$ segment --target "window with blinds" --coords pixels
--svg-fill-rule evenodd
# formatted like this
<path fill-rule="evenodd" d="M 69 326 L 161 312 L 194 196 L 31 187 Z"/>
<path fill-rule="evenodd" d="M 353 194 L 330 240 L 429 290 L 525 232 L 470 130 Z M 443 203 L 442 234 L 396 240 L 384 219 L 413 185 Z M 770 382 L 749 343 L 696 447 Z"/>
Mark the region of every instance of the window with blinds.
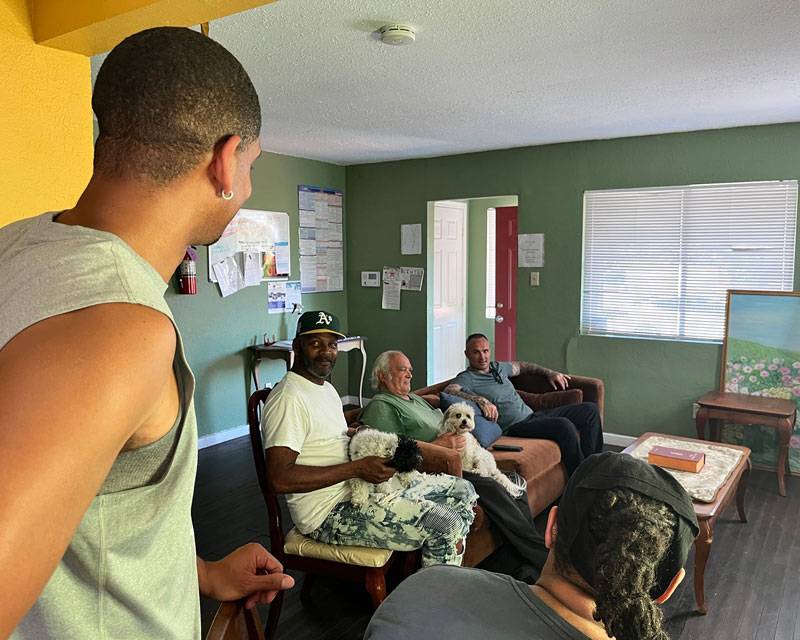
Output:
<path fill-rule="evenodd" d="M 581 330 L 583 334 L 709 341 L 723 340 L 727 289 L 792 291 L 793 283 L 798 182 L 782 181 L 727 183 L 671 187 L 589 191 L 584 193 L 584 231 Z"/>

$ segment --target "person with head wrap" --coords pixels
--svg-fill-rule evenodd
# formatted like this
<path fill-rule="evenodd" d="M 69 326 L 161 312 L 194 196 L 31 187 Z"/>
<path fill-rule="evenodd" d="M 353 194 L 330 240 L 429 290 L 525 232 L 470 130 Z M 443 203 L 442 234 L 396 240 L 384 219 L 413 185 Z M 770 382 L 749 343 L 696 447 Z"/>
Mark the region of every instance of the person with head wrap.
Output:
<path fill-rule="evenodd" d="M 474 569 L 439 567 L 423 570 L 403 582 L 377 610 L 366 631 L 365 640 L 423 640 L 442 637 L 443 628 L 449 636 L 466 640 L 496 637 L 511 640 L 599 639 L 613 637 L 617 640 L 668 640 L 659 606 L 668 599 L 686 574 L 683 566 L 699 529 L 690 497 L 674 478 L 659 468 L 625 454 L 603 453 L 588 457 L 571 477 L 559 506 L 550 511 L 545 535 L 550 553 L 540 579 L 531 587 L 505 576 Z"/>

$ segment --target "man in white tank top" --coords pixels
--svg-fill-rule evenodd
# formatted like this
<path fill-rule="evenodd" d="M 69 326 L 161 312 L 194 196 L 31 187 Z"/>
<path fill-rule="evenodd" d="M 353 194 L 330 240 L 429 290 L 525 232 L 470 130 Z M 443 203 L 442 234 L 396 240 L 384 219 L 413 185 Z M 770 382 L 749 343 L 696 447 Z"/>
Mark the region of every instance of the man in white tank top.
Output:
<path fill-rule="evenodd" d="M 0 230 L 0 531 L 0 637 L 29 638 L 184 638 L 200 636 L 198 590 L 219 601 L 249 597 L 248 603 L 270 602 L 278 591 L 294 585 L 277 561 L 258 544 L 245 545 L 217 563 L 195 558 L 190 509 L 196 464 L 196 426 L 192 396 L 195 383 L 184 357 L 182 341 L 162 296 L 188 245 L 213 243 L 251 193 L 250 167 L 259 154 L 260 107 L 254 88 L 238 60 L 214 41 L 188 29 L 158 28 L 135 34 L 113 48 L 98 73 L 92 103 L 99 125 L 92 178 L 73 209 L 21 221 Z"/>

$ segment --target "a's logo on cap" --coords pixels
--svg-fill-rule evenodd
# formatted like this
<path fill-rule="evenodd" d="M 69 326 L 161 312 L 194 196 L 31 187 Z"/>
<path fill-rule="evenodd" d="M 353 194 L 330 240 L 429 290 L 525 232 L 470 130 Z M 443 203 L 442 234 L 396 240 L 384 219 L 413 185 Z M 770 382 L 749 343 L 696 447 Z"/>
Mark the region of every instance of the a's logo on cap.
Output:
<path fill-rule="evenodd" d="M 320 325 L 322 324 L 329 325 L 332 321 L 332 316 L 328 315 L 327 315 L 323 312 L 319 312 L 319 317 L 317 323 L 316 321 L 316 325 Z"/>

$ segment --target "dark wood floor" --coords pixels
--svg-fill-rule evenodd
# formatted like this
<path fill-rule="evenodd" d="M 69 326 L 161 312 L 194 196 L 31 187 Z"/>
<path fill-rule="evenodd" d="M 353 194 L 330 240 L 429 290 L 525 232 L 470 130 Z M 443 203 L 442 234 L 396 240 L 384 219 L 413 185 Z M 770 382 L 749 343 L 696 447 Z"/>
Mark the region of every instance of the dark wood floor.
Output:
<path fill-rule="evenodd" d="M 746 504 L 748 524 L 740 523 L 733 507 L 718 521 L 706 574 L 706 596 L 709 614 L 701 617 L 693 612 L 692 557 L 689 561 L 687 578 L 664 608 L 669 632 L 673 640 L 703 639 L 708 640 L 800 640 L 800 482 L 797 477 L 787 480 L 788 498 L 779 497 L 774 473 L 754 471 L 751 475 Z M 255 540 L 269 548 L 265 512 L 257 484 L 247 437 L 201 450 L 193 510 L 198 553 L 208 559 L 217 559 L 241 544 Z M 361 638 L 370 616 L 369 599 L 363 590 L 351 584 L 319 579 L 312 592 L 313 606 L 304 608 L 299 599 L 299 586 L 289 593 L 284 605 L 278 634 L 285 640 L 355 640 Z M 204 633 L 217 604 L 204 599 L 202 605 Z M 266 607 L 261 616 L 266 620 Z"/>

